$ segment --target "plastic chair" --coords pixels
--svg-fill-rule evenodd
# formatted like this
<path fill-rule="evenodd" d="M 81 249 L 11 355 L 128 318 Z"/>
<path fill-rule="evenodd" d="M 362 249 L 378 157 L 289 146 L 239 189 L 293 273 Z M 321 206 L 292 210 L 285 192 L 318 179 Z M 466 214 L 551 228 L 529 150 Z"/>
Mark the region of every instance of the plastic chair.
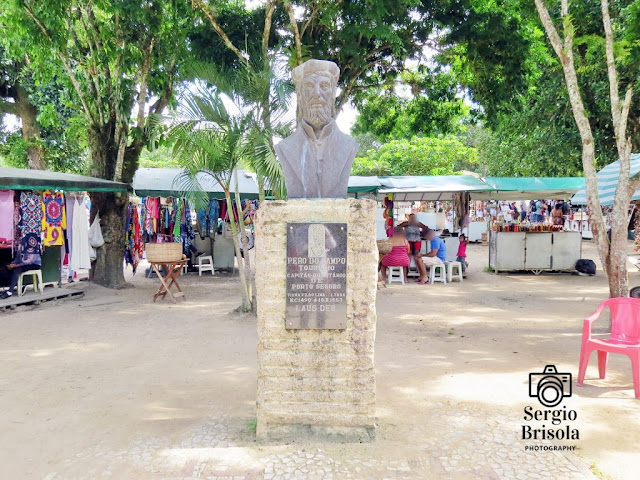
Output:
<path fill-rule="evenodd" d="M 202 276 L 202 272 L 210 271 L 213 277 L 214 273 L 213 258 L 209 255 L 202 255 L 197 257 L 198 263 L 197 267 L 199 272 L 199 276 Z"/>
<path fill-rule="evenodd" d="M 640 299 L 630 298 L 612 298 L 603 302 L 593 314 L 584 320 L 578 382 L 579 387 L 583 385 L 585 375 L 590 355 L 595 349 L 598 353 L 598 359 L 599 375 L 601 379 L 605 378 L 608 353 L 615 353 L 627 355 L 631 361 L 634 386 L 635 398 L 640 399 Z M 600 316 L 605 307 L 609 307 L 611 314 L 611 333 L 608 339 L 592 338 L 592 325 Z"/>
<path fill-rule="evenodd" d="M 405 284 L 404 267 L 389 266 L 387 269 L 387 283 L 390 284 L 394 282 Z"/>
<path fill-rule="evenodd" d="M 26 276 L 32 276 L 32 281 L 34 292 L 38 292 L 38 289 L 40 289 L 40 293 L 44 295 L 44 289 L 42 277 L 42 271 L 38 269 L 39 270 L 30 270 L 23 272 L 19 274 L 17 287 L 18 291 L 18 295 L 20 298 L 23 294 L 23 278 Z"/>
<path fill-rule="evenodd" d="M 458 261 L 452 261 L 448 262 L 445 262 L 447 274 L 447 282 L 452 283 L 454 276 L 454 270 L 456 271 L 455 276 L 459 281 L 459 282 L 463 282 L 462 264 Z"/>
<path fill-rule="evenodd" d="M 415 258 L 412 256 L 410 260 L 410 265 L 406 276 L 409 278 L 415 277 L 419 277 L 420 276 L 419 272 L 415 263 Z"/>
<path fill-rule="evenodd" d="M 430 265 L 429 280 L 431 284 L 438 282 L 445 284 L 447 283 L 446 274 L 446 269 L 445 264 L 441 264 L 437 265 Z M 437 270 L 437 275 L 435 274 Z"/>

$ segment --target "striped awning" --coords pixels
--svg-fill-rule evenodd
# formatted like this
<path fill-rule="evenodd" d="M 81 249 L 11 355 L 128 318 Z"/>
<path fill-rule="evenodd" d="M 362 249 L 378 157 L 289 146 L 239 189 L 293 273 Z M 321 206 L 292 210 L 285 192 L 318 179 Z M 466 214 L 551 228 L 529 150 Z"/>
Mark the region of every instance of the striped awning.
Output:
<path fill-rule="evenodd" d="M 619 160 L 608 165 L 597 173 L 597 177 L 598 191 L 601 205 L 606 206 L 612 205 L 614 200 L 615 192 L 620 174 L 620 164 Z M 640 173 L 640 154 L 632 154 L 630 158 L 630 177 Z M 572 204 L 577 205 L 587 205 L 586 192 L 586 185 L 576 193 L 572 198 Z M 640 188 L 633 195 L 632 200 L 640 200 Z"/>

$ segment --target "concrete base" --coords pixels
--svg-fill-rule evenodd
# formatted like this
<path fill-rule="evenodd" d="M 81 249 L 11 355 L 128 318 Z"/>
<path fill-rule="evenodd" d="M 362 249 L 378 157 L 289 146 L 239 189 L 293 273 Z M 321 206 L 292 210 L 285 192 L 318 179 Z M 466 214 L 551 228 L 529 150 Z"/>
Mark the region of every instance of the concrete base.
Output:
<path fill-rule="evenodd" d="M 259 439 L 284 441 L 309 440 L 348 442 L 372 441 L 375 437 L 375 385 L 374 348 L 376 321 L 375 302 L 377 287 L 376 203 L 371 200 L 342 199 L 267 201 L 261 205 L 256 218 L 256 283 L 258 299 L 258 352 L 257 435 Z M 347 321 L 345 330 L 286 330 L 285 325 L 286 293 L 286 222 L 346 222 L 348 226 L 347 257 Z"/>

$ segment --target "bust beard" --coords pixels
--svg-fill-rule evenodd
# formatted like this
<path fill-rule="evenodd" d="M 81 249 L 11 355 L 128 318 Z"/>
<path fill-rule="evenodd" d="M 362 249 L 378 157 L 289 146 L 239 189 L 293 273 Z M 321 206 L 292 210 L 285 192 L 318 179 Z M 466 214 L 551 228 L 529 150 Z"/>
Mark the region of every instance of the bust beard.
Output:
<path fill-rule="evenodd" d="M 309 106 L 304 112 L 303 119 L 310 125 L 315 128 L 321 128 L 330 123 L 332 119 L 332 108 L 328 105 L 323 106 Z"/>

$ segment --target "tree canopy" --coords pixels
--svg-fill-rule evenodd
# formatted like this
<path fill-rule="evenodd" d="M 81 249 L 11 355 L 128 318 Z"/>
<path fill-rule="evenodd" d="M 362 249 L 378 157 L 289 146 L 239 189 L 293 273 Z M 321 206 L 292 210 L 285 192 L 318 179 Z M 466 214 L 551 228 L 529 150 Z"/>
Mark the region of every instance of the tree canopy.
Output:
<path fill-rule="evenodd" d="M 365 157 L 356 157 L 352 171 L 353 175 L 395 176 L 400 175 L 450 175 L 462 170 L 470 170 L 476 167 L 477 159 L 477 153 L 475 149 L 464 145 L 458 140 L 454 138 L 441 138 L 415 137 L 410 140 L 393 140 L 384 144 L 377 150 L 370 150 Z"/>

